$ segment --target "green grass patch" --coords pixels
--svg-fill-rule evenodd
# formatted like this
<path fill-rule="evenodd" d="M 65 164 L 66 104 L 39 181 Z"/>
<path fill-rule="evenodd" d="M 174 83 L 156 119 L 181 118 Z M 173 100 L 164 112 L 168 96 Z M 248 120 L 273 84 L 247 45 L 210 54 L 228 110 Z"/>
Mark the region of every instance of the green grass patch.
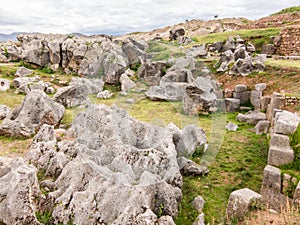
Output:
<path fill-rule="evenodd" d="M 295 6 L 287 8 L 281 10 L 281 11 L 271 14 L 272 16 L 275 15 L 279 15 L 289 13 L 295 13 L 300 11 L 300 6 Z"/>
<path fill-rule="evenodd" d="M 300 60 L 284 60 L 282 59 L 278 60 L 272 59 L 268 59 L 265 63 L 265 64 L 270 66 L 282 68 L 282 67 L 285 68 L 293 68 L 300 69 Z M 294 72 L 292 73 L 295 75 L 298 73 Z"/>
<path fill-rule="evenodd" d="M 263 44 L 267 43 L 271 43 L 270 36 L 274 36 L 279 35 L 280 31 L 280 28 L 267 28 L 265 29 L 260 29 L 244 30 L 240 30 L 224 32 L 205 35 L 195 37 L 198 41 L 199 44 L 206 44 L 226 41 L 229 37 L 230 36 L 234 37 L 238 35 L 243 39 L 248 42 L 250 42 L 255 45 L 257 51 L 260 52 Z"/>
<path fill-rule="evenodd" d="M 185 56 L 185 54 L 183 50 L 178 47 L 179 46 L 174 43 L 170 42 L 161 42 L 152 41 L 148 42 L 149 47 L 146 50 L 146 52 L 151 54 L 155 57 L 152 59 L 155 61 L 167 60 L 173 57 L 175 58 L 179 58 L 180 57 Z"/>
<path fill-rule="evenodd" d="M 183 185 L 184 201 L 180 209 L 178 218 L 176 220 L 177 224 L 192 224 L 195 217 L 190 208 L 190 204 L 194 197 L 200 195 L 204 198 L 206 202 L 203 210 L 205 214 L 206 223 L 213 224 L 223 223 L 225 218 L 225 213 L 230 193 L 235 190 L 247 187 L 255 191 L 259 192 L 264 168 L 267 163 L 267 157 L 268 143 L 265 135 L 257 135 L 249 130 L 252 126 L 242 123 L 237 123 L 234 119 L 236 114 L 227 114 L 227 122 L 231 121 L 238 124 L 240 128 L 235 132 L 226 131 L 223 142 L 216 157 L 209 166 L 210 173 L 206 176 L 202 177 L 198 177 L 188 176 L 184 177 L 184 183 L 189 185 Z"/>

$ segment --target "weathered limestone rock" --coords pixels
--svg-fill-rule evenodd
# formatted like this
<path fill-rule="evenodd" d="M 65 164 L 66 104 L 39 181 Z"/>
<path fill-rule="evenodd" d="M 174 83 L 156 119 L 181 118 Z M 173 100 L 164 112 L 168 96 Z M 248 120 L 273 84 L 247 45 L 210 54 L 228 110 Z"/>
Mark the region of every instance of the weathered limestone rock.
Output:
<path fill-rule="evenodd" d="M 238 99 L 239 99 L 241 104 L 243 104 L 249 101 L 250 100 L 250 96 L 251 92 L 249 91 L 247 91 L 247 86 L 245 85 L 239 84 L 238 86 L 237 84 L 233 93 L 233 98 Z"/>
<path fill-rule="evenodd" d="M 235 86 L 235 92 L 238 93 L 247 91 L 247 86 L 242 84 L 239 84 Z"/>
<path fill-rule="evenodd" d="M 112 97 L 113 95 L 113 93 L 112 93 L 107 90 L 103 90 L 105 91 L 102 91 L 97 94 L 97 98 L 106 99 L 108 99 Z"/>
<path fill-rule="evenodd" d="M 128 77 L 126 73 L 122 74 L 120 78 L 121 88 L 122 92 L 126 92 L 131 89 L 137 86 L 136 85 L 129 77 Z"/>
<path fill-rule="evenodd" d="M 229 131 L 236 131 L 238 129 L 238 125 L 237 125 L 233 123 L 229 122 L 226 126 L 226 129 Z"/>
<path fill-rule="evenodd" d="M 10 90 L 10 81 L 5 79 L 1 79 L 0 77 L 0 92 L 3 92 L 8 90 L 9 88 Z"/>
<path fill-rule="evenodd" d="M 104 83 L 102 79 L 98 79 L 88 78 L 90 79 L 85 78 L 73 77 L 71 80 L 69 85 L 72 86 L 79 86 L 83 85 L 85 89 L 86 89 L 88 94 L 95 94 L 102 91 L 104 86 Z"/>
<path fill-rule="evenodd" d="M 196 208 L 199 213 L 201 213 L 205 203 L 205 201 L 202 196 L 199 196 L 195 197 L 195 198 L 192 203 L 192 205 Z"/>
<path fill-rule="evenodd" d="M 147 82 L 153 85 L 158 85 L 161 79 L 161 77 L 163 77 L 165 72 L 167 68 L 167 62 L 163 61 L 160 61 L 156 62 L 144 62 L 138 70 L 137 75 L 140 78 L 142 78 Z"/>
<path fill-rule="evenodd" d="M 195 81 L 189 84 L 186 88 L 186 92 L 183 97 L 183 104 L 184 110 L 186 114 L 194 115 L 202 111 L 203 112 L 212 112 L 216 111 L 216 103 L 217 99 L 216 92 L 217 87 L 215 83 L 211 79 L 202 77 L 198 77 Z"/>
<path fill-rule="evenodd" d="M 281 176 L 281 170 L 277 168 L 270 165 L 267 165 L 264 170 L 263 181 L 262 180 L 261 193 L 263 202 L 266 204 L 272 209 L 279 211 L 286 205 L 287 201 L 287 197 L 283 194 L 281 192 L 281 183 L 282 185 Z"/>
<path fill-rule="evenodd" d="M 256 125 L 254 128 L 254 132 L 259 135 L 262 134 L 267 134 L 269 131 L 269 129 L 271 125 L 270 121 L 266 120 L 260 120 Z"/>
<path fill-rule="evenodd" d="M 180 157 L 178 160 L 178 162 L 180 170 L 181 173 L 187 175 L 204 175 L 209 173 L 209 171 L 206 166 L 201 166 L 191 160 L 187 159 L 184 157 Z"/>
<path fill-rule="evenodd" d="M 180 29 L 172 28 L 174 29 L 170 30 L 170 34 L 169 37 L 170 41 L 177 40 L 179 40 L 179 37 L 181 37 L 185 35 L 185 30 L 182 28 L 178 28 Z"/>
<path fill-rule="evenodd" d="M 234 51 L 236 47 L 235 45 L 235 41 L 233 37 L 231 35 L 226 41 L 224 45 L 223 46 L 221 51 L 224 52 L 226 52 L 228 50 Z"/>
<path fill-rule="evenodd" d="M 71 217 L 74 224 L 92 224 L 96 223 L 115 224 L 145 224 L 145 220 L 149 224 L 175 224 L 171 217 L 177 216 L 178 204 L 181 198 L 182 179 L 177 161 L 177 150 L 174 141 L 181 142 L 182 137 L 177 135 L 178 128 L 173 125 L 164 128 L 140 122 L 132 118 L 123 110 L 119 109 L 115 106 L 91 105 L 85 112 L 81 112 L 74 120 L 71 128 L 67 133 L 67 140 L 59 141 L 55 140 L 53 128 L 45 126 L 35 138 L 31 151 L 37 160 L 32 160 L 34 164 L 43 162 L 39 157 L 39 149 L 45 152 L 49 160 L 44 160 L 44 168 L 49 176 L 56 181 L 45 181 L 42 185 L 50 190 L 47 200 L 42 207 L 53 210 L 53 223 L 68 223 Z M 156 215 L 163 215 L 159 220 Z M 51 147 L 55 144 L 55 152 Z M 111 201 L 117 197 L 118 201 Z"/>
<path fill-rule="evenodd" d="M 237 120 L 241 122 L 245 122 L 252 125 L 256 125 L 260 120 L 266 120 L 266 114 L 258 111 L 250 111 L 246 113 L 245 114 L 239 113 L 237 117 L 236 118 Z"/>
<path fill-rule="evenodd" d="M 21 60 L 21 49 L 17 44 L 16 42 L 8 41 L 6 42 L 1 42 L 0 45 L 0 62 L 3 63 L 7 63 L 11 61 L 17 61 Z"/>
<path fill-rule="evenodd" d="M 268 105 L 269 105 L 271 101 L 271 97 L 269 96 L 262 96 L 260 99 L 260 109 L 264 111 L 266 111 L 268 109 Z"/>
<path fill-rule="evenodd" d="M 255 85 L 255 89 L 256 91 L 260 91 L 260 92 L 264 91 L 267 87 L 266 83 L 260 83 Z"/>
<path fill-rule="evenodd" d="M 152 57 L 146 53 L 145 50 L 148 46 L 147 42 L 143 40 L 132 39 L 131 37 L 123 41 L 122 48 L 123 51 L 127 57 L 130 65 L 135 64 L 133 63 L 143 62 L 147 59 L 149 59 Z"/>
<path fill-rule="evenodd" d="M 284 107 L 285 103 L 285 99 L 284 95 L 277 93 L 273 93 L 273 95 L 271 97 L 270 103 L 267 110 L 267 119 L 272 122 L 271 123 L 273 126 L 273 120 L 275 116 L 274 110 L 277 109 L 282 109 Z"/>
<path fill-rule="evenodd" d="M 238 111 L 240 105 L 240 101 L 239 99 L 231 98 L 226 98 L 224 99 L 226 108 L 226 112 L 234 112 Z"/>
<path fill-rule="evenodd" d="M 278 166 L 284 165 L 290 163 L 294 161 L 294 151 L 290 147 L 286 147 L 270 146 L 268 156 L 268 163 L 269 165 Z"/>
<path fill-rule="evenodd" d="M 65 110 L 63 106 L 55 102 L 43 92 L 38 90 L 33 90 L 26 96 L 22 104 L 11 112 L 9 116 L 5 118 L 3 122 L 0 126 L 0 133 L 1 135 L 17 137 L 29 137 L 37 132 L 43 124 L 58 125 L 63 116 Z"/>
<path fill-rule="evenodd" d="M 25 77 L 32 74 L 33 72 L 32 70 L 26 69 L 28 68 L 21 66 L 23 67 L 19 67 L 17 70 L 15 74 L 16 77 Z"/>
<path fill-rule="evenodd" d="M 269 144 L 270 146 L 285 147 L 283 148 L 290 147 L 290 140 L 289 136 L 280 134 L 273 133 L 271 136 Z"/>
<path fill-rule="evenodd" d="M 274 132 L 280 134 L 284 134 L 288 135 L 293 134 L 296 130 L 300 121 L 300 117 L 298 115 L 288 111 L 284 110 L 276 119 L 274 127 Z"/>
<path fill-rule="evenodd" d="M 201 213 L 193 223 L 192 225 L 205 225 L 204 214 L 205 213 Z"/>
<path fill-rule="evenodd" d="M 35 167 L 31 165 L 27 165 L 22 158 L 16 158 L 12 159 L 4 157 L 0 157 L 0 222 L 7 224 L 32 224 L 37 225 L 41 224 L 37 220 L 35 215 L 37 206 L 34 200 L 40 195 L 39 189 L 38 180 L 36 175 L 37 171 Z"/>
<path fill-rule="evenodd" d="M 228 66 L 230 63 L 234 61 L 234 55 L 232 51 L 230 50 L 228 50 L 226 51 L 222 53 L 221 52 L 219 63 L 217 64 L 220 64 L 219 69 L 218 67 L 217 72 L 224 72 L 228 70 L 229 69 Z"/>
<path fill-rule="evenodd" d="M 160 99 L 172 101 L 177 100 L 182 100 L 186 88 L 188 84 L 188 83 L 193 81 L 193 76 L 191 71 L 187 69 L 183 69 L 174 67 L 169 69 L 164 77 L 161 78 L 159 86 L 151 86 L 147 92 L 145 93 L 147 97 L 151 99 L 152 100 L 156 100 Z"/>
<path fill-rule="evenodd" d="M 255 46 L 253 44 L 249 43 L 246 45 L 246 48 L 247 52 L 255 52 L 256 50 Z"/>
<path fill-rule="evenodd" d="M 227 208 L 226 212 L 227 216 L 228 219 L 232 219 L 235 218 L 241 221 L 250 209 L 251 204 L 255 204 L 255 203 L 260 201 L 261 199 L 261 195 L 247 188 L 237 190 L 231 193 L 229 199 Z"/>
<path fill-rule="evenodd" d="M 70 86 L 59 88 L 53 98 L 55 102 L 57 102 L 61 104 L 66 107 L 70 107 L 69 108 L 78 106 L 85 107 L 89 105 L 90 103 L 90 101 L 88 97 L 89 92 L 88 94 L 89 89 L 86 88 L 86 85 L 75 85 L 77 86 L 72 85 Z"/>
<path fill-rule="evenodd" d="M 274 44 L 264 44 L 262 48 L 262 54 L 272 55 L 276 52 L 276 48 L 275 48 Z"/>
<path fill-rule="evenodd" d="M 8 116 L 11 111 L 11 110 L 8 106 L 2 105 L 0 105 L 0 120 L 2 120 Z"/>

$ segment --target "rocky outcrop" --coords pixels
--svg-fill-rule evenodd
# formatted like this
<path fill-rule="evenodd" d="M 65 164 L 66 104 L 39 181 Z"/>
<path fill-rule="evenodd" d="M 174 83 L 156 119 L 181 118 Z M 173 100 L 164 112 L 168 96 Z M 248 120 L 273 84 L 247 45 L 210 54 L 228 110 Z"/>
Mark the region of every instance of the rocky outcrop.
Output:
<path fill-rule="evenodd" d="M 166 61 L 162 61 L 150 62 L 146 61 L 148 62 L 144 62 L 138 70 L 137 75 L 137 77 L 141 78 L 151 85 L 158 85 L 162 77 L 164 76 L 167 69 L 167 65 L 168 65 Z"/>
<path fill-rule="evenodd" d="M 121 90 L 122 92 L 126 92 L 135 87 L 136 87 L 136 84 L 128 77 L 127 73 L 125 73 L 121 75 L 120 80 L 121 86 Z"/>
<path fill-rule="evenodd" d="M 38 225 L 40 224 L 35 216 L 37 208 L 36 200 L 40 194 L 39 186 L 37 176 L 37 171 L 35 167 L 31 165 L 26 164 L 22 158 L 18 158 L 12 159 L 4 157 L 0 157 L 0 222 L 6 224 L 29 224 Z"/>
<path fill-rule="evenodd" d="M 32 145 L 26 159 L 30 166 L 18 158 L 18 169 L 13 169 L 14 163 L 3 163 L 0 157 L 0 188 L 0 192 L 7 193 L 4 201 L 0 202 L 0 221 L 10 224 L 37 224 L 35 216 L 36 212 L 42 213 L 47 212 L 51 213 L 51 224 L 67 223 L 82 224 L 143 224 L 147 220 L 147 224 L 174 225 L 173 218 L 178 214 L 178 204 L 181 200 L 182 179 L 176 155 L 186 152 L 192 154 L 198 146 L 203 146 L 206 142 L 205 133 L 199 128 L 191 125 L 182 130 L 171 124 L 164 128 L 140 122 L 132 118 L 124 111 L 114 106 L 92 105 L 84 112 L 79 113 L 63 140 L 59 140 L 53 125 L 44 124 L 33 139 Z M 37 183 L 37 169 L 44 172 Z M 13 209 L 13 213 L 4 213 Z M 45 191 L 42 194 L 39 188 Z M 35 197 L 35 201 L 31 200 Z"/>
<path fill-rule="evenodd" d="M 36 133 L 40 128 L 44 124 L 54 125 L 58 125 L 63 116 L 65 110 L 63 106 L 55 102 L 43 92 L 39 90 L 33 90 L 26 96 L 22 104 L 14 109 L 4 120 L 0 127 L 0 135 L 16 137 L 29 137 Z"/>
<path fill-rule="evenodd" d="M 111 37 L 103 35 L 99 35 L 78 37 L 67 35 L 52 35 L 34 34 L 30 35 L 29 34 L 17 36 L 22 45 L 22 57 L 24 62 L 34 67 L 48 67 L 54 70 L 63 69 L 67 73 L 75 72 L 84 77 L 101 78 L 101 76 L 106 83 L 118 83 L 121 74 L 125 72 L 126 68 L 130 65 L 137 62 L 142 62 L 152 57 L 143 51 L 147 48 L 146 42 L 136 40 L 132 38 L 123 41 L 123 45 L 121 46 L 117 43 L 112 41 Z"/>
<path fill-rule="evenodd" d="M 174 68 L 170 68 L 167 72 L 166 75 L 161 78 L 159 86 L 151 86 L 147 92 L 146 91 L 146 96 L 152 100 L 158 100 L 160 99 L 173 101 L 176 100 L 180 100 L 182 99 L 185 92 L 185 88 L 187 87 L 188 83 L 192 82 L 194 79 L 191 71 L 187 69 L 172 67 Z"/>
<path fill-rule="evenodd" d="M 18 43 L 12 42 L 0 42 L 0 62 L 5 63 L 12 61 L 19 61 L 21 58 L 21 48 L 16 44 Z"/>
<path fill-rule="evenodd" d="M 264 65 L 264 61 L 260 60 L 260 57 L 254 57 L 256 58 L 251 57 L 251 53 L 255 51 L 255 47 L 250 43 L 245 43 L 243 39 L 238 36 L 234 38 L 230 36 L 224 43 L 220 42 L 208 46 L 209 50 L 214 52 L 216 51 L 221 53 L 219 62 L 215 66 L 218 72 L 224 72 L 229 71 L 229 74 L 246 76 L 252 72 L 256 71 L 257 72 L 263 71 L 265 66 Z"/>
<path fill-rule="evenodd" d="M 58 177 L 52 185 L 49 181 L 43 183 L 51 190 L 48 196 L 47 206 L 51 208 L 54 223 L 62 222 L 66 223 L 73 217 L 73 223 L 80 224 L 92 223 L 131 224 L 138 224 L 146 218 L 153 224 L 158 221 L 172 221 L 170 217 L 158 220 L 156 214 L 168 215 L 173 217 L 177 215 L 177 205 L 181 198 L 181 192 L 182 180 L 176 158 L 177 154 L 176 146 L 173 142 L 174 126 L 163 128 L 139 122 L 129 117 L 126 112 L 113 106 L 109 107 L 102 105 L 91 105 L 86 112 L 81 113 L 74 119 L 71 129 L 67 132 L 72 141 L 63 141 L 56 143 L 51 127 L 45 127 L 35 138 L 30 154 L 36 157 L 31 157 L 31 162 L 40 167 L 45 167 L 48 175 Z M 43 160 L 39 156 L 39 149 L 48 152 Z M 56 152 L 51 148 L 57 146 Z M 111 201 L 117 197 L 118 201 Z M 48 131 L 49 135 L 45 135 Z"/>
<path fill-rule="evenodd" d="M 176 28 L 171 30 L 170 31 L 169 40 L 171 41 L 175 40 L 179 40 L 179 37 L 181 37 L 185 35 L 185 30 L 182 28 Z"/>
<path fill-rule="evenodd" d="M 216 81 L 211 80 L 210 78 L 198 77 L 195 81 L 187 85 L 183 98 L 183 105 L 185 113 L 190 115 L 194 115 L 199 113 L 200 112 L 212 112 L 216 111 L 216 106 L 217 96 L 216 94 L 217 90 L 217 86 L 215 82 Z"/>

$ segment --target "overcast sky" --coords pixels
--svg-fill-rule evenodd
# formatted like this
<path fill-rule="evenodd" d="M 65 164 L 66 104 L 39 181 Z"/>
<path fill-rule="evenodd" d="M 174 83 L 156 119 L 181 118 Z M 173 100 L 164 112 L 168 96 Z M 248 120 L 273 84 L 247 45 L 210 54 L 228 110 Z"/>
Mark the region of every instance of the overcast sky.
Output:
<path fill-rule="evenodd" d="M 170 1 L 164 0 L 0 0 L 0 33 L 23 32 L 62 33 L 68 33 L 79 32 L 87 34 L 99 33 L 116 34 L 122 34 L 135 31 L 148 31 L 165 26 L 183 22 L 187 19 L 212 19 L 215 14 L 220 18 L 229 17 L 245 17 L 249 19 L 257 19 L 263 17 L 287 7 L 300 5 L 300 0 L 174 0 Z"/>

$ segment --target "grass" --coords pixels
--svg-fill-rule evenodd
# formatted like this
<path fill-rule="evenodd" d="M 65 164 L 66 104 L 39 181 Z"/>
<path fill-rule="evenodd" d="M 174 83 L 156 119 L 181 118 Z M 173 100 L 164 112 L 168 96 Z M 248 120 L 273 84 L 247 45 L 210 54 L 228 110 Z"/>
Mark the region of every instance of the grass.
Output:
<path fill-rule="evenodd" d="M 269 59 L 264 63 L 267 65 L 275 67 L 286 68 L 293 68 L 300 69 L 300 60 L 281 60 Z"/>
<path fill-rule="evenodd" d="M 274 36 L 279 35 L 280 29 L 281 28 L 268 28 L 264 29 L 260 29 L 244 30 L 231 31 L 200 36 L 194 37 L 196 41 L 197 40 L 198 40 L 198 44 L 206 44 L 226 41 L 226 38 L 227 40 L 229 36 L 235 37 L 237 35 L 238 35 L 243 39 L 248 42 L 250 42 L 255 45 L 257 51 L 260 52 L 263 44 L 267 43 L 271 43 L 270 36 Z"/>
<path fill-rule="evenodd" d="M 271 14 L 272 16 L 277 15 L 279 15 L 287 13 L 295 13 L 300 11 L 300 6 L 295 6 L 287 8 L 281 10 L 281 11 Z"/>
<path fill-rule="evenodd" d="M 180 57 L 185 56 L 185 54 L 182 49 L 178 48 L 179 47 L 175 44 L 171 42 L 161 42 L 151 41 L 147 44 L 149 44 L 149 46 L 146 50 L 147 53 L 151 53 L 154 56 L 153 61 L 156 61 L 167 60 L 173 57 L 175 58 L 179 58 Z"/>
<path fill-rule="evenodd" d="M 179 215 L 175 222 L 178 224 L 186 225 L 191 224 L 197 216 L 191 208 L 190 204 L 194 197 L 200 195 L 205 199 L 206 203 L 203 210 L 205 214 L 205 222 L 211 224 L 219 224 L 224 222 L 225 212 L 229 196 L 231 192 L 238 189 L 247 187 L 255 191 L 259 192 L 261 184 L 263 171 L 264 168 L 267 163 L 267 152 L 268 146 L 266 136 L 259 136 L 249 130 L 252 126 L 238 122 L 239 128 L 236 132 L 226 131 L 223 142 L 215 159 L 209 166 L 210 173 L 206 176 L 202 177 L 198 177 L 188 176 L 184 177 L 183 196 L 183 204 L 180 209 Z M 228 114 L 227 122 L 231 121 L 237 123 L 234 120 L 235 114 Z"/>

